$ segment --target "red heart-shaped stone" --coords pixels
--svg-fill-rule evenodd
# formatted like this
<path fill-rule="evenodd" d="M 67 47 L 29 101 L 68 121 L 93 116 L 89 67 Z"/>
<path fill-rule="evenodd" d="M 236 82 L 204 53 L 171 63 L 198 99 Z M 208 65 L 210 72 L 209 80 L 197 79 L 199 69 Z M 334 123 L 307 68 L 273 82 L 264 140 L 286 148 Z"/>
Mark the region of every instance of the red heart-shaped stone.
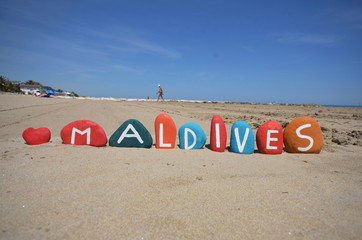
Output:
<path fill-rule="evenodd" d="M 81 145 L 89 145 L 98 147 L 106 145 L 108 141 L 106 134 L 102 127 L 98 124 L 89 120 L 78 120 L 73 122 L 72 122 L 65 126 L 61 131 L 61 137 L 64 144 Z"/>
<path fill-rule="evenodd" d="M 37 145 L 49 142 L 51 138 L 51 133 L 49 129 L 44 127 L 36 129 L 32 128 L 28 128 L 25 130 L 24 131 L 22 135 L 27 144 L 32 145 Z"/>

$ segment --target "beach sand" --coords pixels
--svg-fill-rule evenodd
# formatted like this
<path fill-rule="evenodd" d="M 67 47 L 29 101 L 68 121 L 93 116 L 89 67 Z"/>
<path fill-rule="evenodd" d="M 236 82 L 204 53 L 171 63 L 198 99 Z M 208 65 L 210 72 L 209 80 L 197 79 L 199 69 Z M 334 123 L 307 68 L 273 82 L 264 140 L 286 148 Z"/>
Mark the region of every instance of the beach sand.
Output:
<path fill-rule="evenodd" d="M 63 99 L 49 99 L 1 94 L 0 99 L 0 143 L 1 149 L 0 172 L 0 239 L 196 239 L 362 239 L 362 108 L 331 108 L 314 106 L 263 104 L 126 101 Z M 308 115 L 318 120 L 323 130 L 325 144 L 321 154 L 297 154 L 265 155 L 258 153 L 250 155 L 242 155 L 229 152 L 219 153 L 207 149 L 186 151 L 178 148 L 170 150 L 102 147 L 63 145 L 59 134 L 63 127 L 72 121 L 85 119 L 95 121 L 103 127 L 109 137 L 125 120 L 133 118 L 142 122 L 154 137 L 154 120 L 159 113 L 168 113 L 179 127 L 188 122 L 195 122 L 201 125 L 209 138 L 211 117 L 217 113 L 226 121 L 229 135 L 232 123 L 239 120 L 247 121 L 256 132 L 258 126 L 269 120 L 276 120 L 284 126 L 298 116 Z M 47 127 L 51 130 L 52 138 L 50 143 L 34 146 L 26 145 L 21 134 L 28 127 Z"/>

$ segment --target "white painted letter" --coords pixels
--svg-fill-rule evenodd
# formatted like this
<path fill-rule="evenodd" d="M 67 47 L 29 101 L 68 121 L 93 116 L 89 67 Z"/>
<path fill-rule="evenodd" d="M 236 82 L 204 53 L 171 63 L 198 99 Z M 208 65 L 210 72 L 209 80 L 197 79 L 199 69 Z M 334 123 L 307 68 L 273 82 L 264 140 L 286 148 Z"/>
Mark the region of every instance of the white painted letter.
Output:
<path fill-rule="evenodd" d="M 304 147 L 298 147 L 298 150 L 303 152 L 307 151 L 312 148 L 313 144 L 314 144 L 314 140 L 310 136 L 304 135 L 301 134 L 300 131 L 305 128 L 311 127 L 311 124 L 306 124 L 304 125 L 303 125 L 296 129 L 296 133 L 298 137 L 305 139 L 307 139 L 311 142 L 310 143 L 307 147 L 303 148 Z"/>
<path fill-rule="evenodd" d="M 243 152 L 248 136 L 250 130 L 248 129 L 250 128 L 246 128 L 246 129 L 242 143 L 243 144 L 240 144 L 239 131 L 239 129 L 238 128 L 234 128 L 234 131 L 237 143 L 238 149 L 240 153 Z"/>
<path fill-rule="evenodd" d="M 277 130 L 267 130 L 266 148 L 267 149 L 277 149 L 277 146 L 270 146 L 270 142 L 273 141 L 278 141 L 278 138 L 271 138 L 271 133 L 279 133 L 279 131 Z"/>
<path fill-rule="evenodd" d="M 90 142 L 90 140 L 91 128 L 88 128 L 83 131 L 81 131 L 78 129 L 74 127 L 72 128 L 71 143 L 71 144 L 75 144 L 75 134 L 78 133 L 81 135 L 87 134 L 87 138 L 86 142 L 89 146 Z"/>
<path fill-rule="evenodd" d="M 169 143 L 164 143 L 163 130 L 163 123 L 160 123 L 159 134 L 160 147 L 171 147 L 171 144 Z"/>
<path fill-rule="evenodd" d="M 191 149 L 195 146 L 196 142 L 196 136 L 195 132 L 188 128 L 185 128 L 184 132 L 185 148 L 187 150 Z M 193 137 L 193 142 L 189 147 L 188 144 L 188 133 L 192 133 L 191 134 Z"/>
<path fill-rule="evenodd" d="M 217 123 L 215 124 L 216 136 L 216 147 L 219 148 L 220 148 L 220 129 L 219 125 L 221 124 Z"/>
<path fill-rule="evenodd" d="M 133 126 L 132 124 L 129 124 L 126 128 L 122 133 L 117 142 L 118 144 L 122 142 L 124 138 L 129 138 L 136 137 L 138 141 L 142 144 L 144 143 L 144 142 L 137 131 L 136 130 Z M 127 134 L 127 132 L 131 129 L 133 133 L 131 134 Z"/>

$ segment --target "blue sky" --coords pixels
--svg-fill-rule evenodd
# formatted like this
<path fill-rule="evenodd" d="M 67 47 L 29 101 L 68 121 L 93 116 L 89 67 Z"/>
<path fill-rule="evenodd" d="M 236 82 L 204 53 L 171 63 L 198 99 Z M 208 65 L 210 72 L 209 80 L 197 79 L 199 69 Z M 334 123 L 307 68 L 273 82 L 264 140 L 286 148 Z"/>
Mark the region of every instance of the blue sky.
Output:
<path fill-rule="evenodd" d="M 34 80 L 53 87 L 76 92 L 82 95 L 99 97 L 156 98 L 157 84 L 163 85 L 166 98 L 180 99 L 238 101 L 245 102 L 270 102 L 362 105 L 362 1 L 269 1 L 187 0 L 178 1 L 168 0 L 142 1 L 138 0 L 48 1 L 38 1 L 0 0 L 0 74 L 17 81 Z"/>

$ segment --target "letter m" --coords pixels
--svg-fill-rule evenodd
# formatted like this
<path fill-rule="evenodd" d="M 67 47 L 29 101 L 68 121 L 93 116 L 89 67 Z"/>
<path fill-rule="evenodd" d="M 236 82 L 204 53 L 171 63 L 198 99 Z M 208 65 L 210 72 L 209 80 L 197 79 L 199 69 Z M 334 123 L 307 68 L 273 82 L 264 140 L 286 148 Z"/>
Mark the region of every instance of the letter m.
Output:
<path fill-rule="evenodd" d="M 79 133 L 81 135 L 87 134 L 87 138 L 86 143 L 88 146 L 90 143 L 91 128 L 88 128 L 83 131 L 81 131 L 78 129 L 74 127 L 72 128 L 71 143 L 71 144 L 75 145 L 75 139 L 76 133 Z"/>

